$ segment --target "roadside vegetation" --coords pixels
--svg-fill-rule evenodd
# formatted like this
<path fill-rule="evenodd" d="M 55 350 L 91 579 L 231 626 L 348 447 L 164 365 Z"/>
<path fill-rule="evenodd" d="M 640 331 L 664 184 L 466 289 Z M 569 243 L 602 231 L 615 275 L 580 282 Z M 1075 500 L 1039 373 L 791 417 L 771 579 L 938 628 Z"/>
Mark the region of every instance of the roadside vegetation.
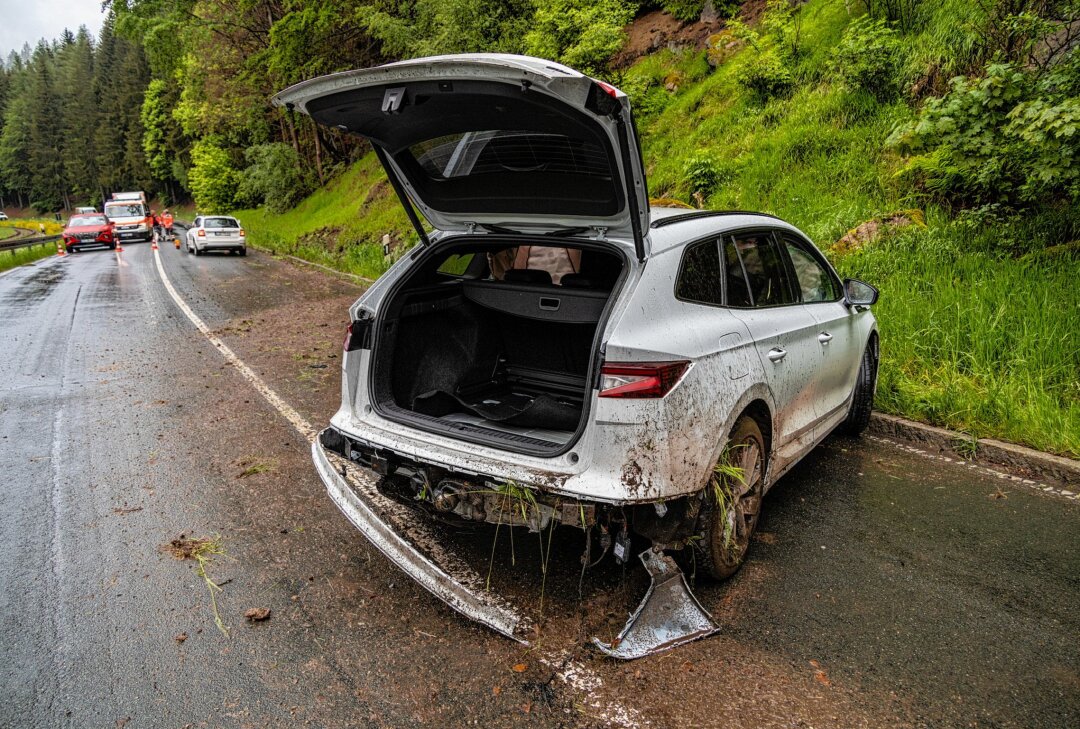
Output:
<path fill-rule="evenodd" d="M 50 241 L 42 244 L 10 251 L 0 251 L 0 272 L 56 254 L 57 250 L 57 241 Z M 40 224 L 44 224 L 47 236 L 61 232 L 62 226 L 51 220 L 37 219 L 12 219 L 0 222 L 0 242 L 17 235 L 15 228 L 31 229 L 37 231 Z"/>
<path fill-rule="evenodd" d="M 57 250 L 55 241 L 9 252 L 0 252 L 0 272 L 8 270 L 49 256 L 56 255 Z"/>
<path fill-rule="evenodd" d="M 234 211 L 254 244 L 373 279 L 415 240 L 367 145 L 267 104 L 269 96 L 287 85 L 319 74 L 426 54 L 477 51 L 525 52 L 560 60 L 613 82 L 632 96 L 653 196 L 699 207 L 764 210 L 796 223 L 820 245 L 843 275 L 864 278 L 882 290 L 876 310 L 883 336 L 878 408 L 983 437 L 996 437 L 1080 457 L 1080 132 L 1080 0 L 676 0 L 656 1 L 300 0 L 284 4 L 267 0 L 115 0 L 99 41 L 75 33 L 10 58 L 0 76 L 0 196 L 49 208 L 69 199 L 97 200 L 109 190 L 132 185 L 170 199 L 192 194 L 199 212 Z M 39 143 L 68 137 L 95 151 L 92 175 L 81 174 L 80 155 L 64 153 L 53 175 L 29 174 L 55 161 L 40 154 Z M 678 37 L 649 38 L 649 14 L 663 10 L 685 22 Z M 89 52 L 95 61 L 90 78 L 78 77 L 75 60 Z M 89 97 L 101 111 L 78 107 Z M 61 111 L 40 114 L 46 101 Z"/>

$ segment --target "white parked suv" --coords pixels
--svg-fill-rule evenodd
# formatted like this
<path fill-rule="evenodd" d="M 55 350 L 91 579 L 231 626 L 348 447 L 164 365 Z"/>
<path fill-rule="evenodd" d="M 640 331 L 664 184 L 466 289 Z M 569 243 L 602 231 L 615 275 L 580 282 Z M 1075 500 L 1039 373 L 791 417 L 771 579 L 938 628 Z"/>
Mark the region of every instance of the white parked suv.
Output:
<path fill-rule="evenodd" d="M 209 251 L 222 250 L 237 253 L 242 256 L 246 255 L 246 234 L 236 217 L 207 215 L 196 217 L 186 234 L 186 249 L 189 254 L 201 255 Z"/>
<path fill-rule="evenodd" d="M 745 557 L 766 490 L 834 429 L 857 433 L 867 426 L 876 382 L 879 340 L 870 307 L 878 295 L 867 283 L 841 280 L 816 247 L 794 225 L 756 213 L 650 208 L 640 152 L 625 93 L 554 62 L 517 56 L 480 54 L 424 58 L 314 79 L 282 91 L 274 102 L 370 140 L 422 241 L 354 303 L 344 352 L 342 404 L 313 448 L 316 465 L 336 503 L 391 559 L 454 607 L 510 635 L 513 628 L 462 588 L 386 521 L 368 493 L 341 475 L 358 466 L 379 474 L 379 493 L 414 505 L 445 521 L 516 524 L 536 530 L 555 522 L 589 531 L 620 561 L 629 559 L 631 534 L 662 551 L 696 550 L 696 565 L 720 579 L 734 573 Z M 505 504 L 516 493 L 517 521 Z M 426 233 L 415 208 L 435 229 Z"/>

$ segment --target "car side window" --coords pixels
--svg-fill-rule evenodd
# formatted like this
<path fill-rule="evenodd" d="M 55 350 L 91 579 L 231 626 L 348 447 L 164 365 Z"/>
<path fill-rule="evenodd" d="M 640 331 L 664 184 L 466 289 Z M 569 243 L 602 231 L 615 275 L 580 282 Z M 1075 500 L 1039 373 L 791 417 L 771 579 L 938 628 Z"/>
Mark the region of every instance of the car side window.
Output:
<path fill-rule="evenodd" d="M 724 241 L 723 249 L 724 271 L 724 283 L 726 291 L 726 302 L 728 306 L 748 308 L 753 306 L 753 300 L 750 293 L 742 263 L 732 238 L 728 237 Z"/>
<path fill-rule="evenodd" d="M 801 294 L 801 300 L 806 303 L 834 301 L 839 298 L 839 292 L 834 280 L 827 269 L 822 263 L 803 247 L 801 243 L 788 235 L 783 235 L 782 238 L 796 276 L 797 284 Z"/>
<path fill-rule="evenodd" d="M 766 307 L 795 303 L 794 292 L 789 284 L 786 267 L 780 250 L 775 239 L 769 232 L 738 234 L 732 237 L 733 247 L 741 265 L 749 291 L 749 304 L 736 302 L 740 295 L 737 291 L 729 292 L 728 305 Z"/>
<path fill-rule="evenodd" d="M 688 247 L 684 253 L 676 285 L 676 296 L 679 300 L 712 305 L 723 305 L 722 274 L 719 259 L 717 241 L 712 239 L 694 244 Z"/>

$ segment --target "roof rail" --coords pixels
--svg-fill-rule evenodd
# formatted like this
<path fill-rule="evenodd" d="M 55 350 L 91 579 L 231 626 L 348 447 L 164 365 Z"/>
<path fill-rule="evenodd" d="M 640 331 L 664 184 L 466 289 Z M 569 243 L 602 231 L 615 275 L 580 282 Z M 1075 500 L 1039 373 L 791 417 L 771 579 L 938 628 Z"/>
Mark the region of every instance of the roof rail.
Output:
<path fill-rule="evenodd" d="M 775 215 L 760 212 L 737 210 L 718 211 L 702 210 L 688 212 L 672 215 L 657 219 L 651 223 L 650 228 L 659 228 L 672 224 L 695 219 L 718 216 L 735 215 L 751 215 L 772 218 L 778 220 L 783 220 Z"/>

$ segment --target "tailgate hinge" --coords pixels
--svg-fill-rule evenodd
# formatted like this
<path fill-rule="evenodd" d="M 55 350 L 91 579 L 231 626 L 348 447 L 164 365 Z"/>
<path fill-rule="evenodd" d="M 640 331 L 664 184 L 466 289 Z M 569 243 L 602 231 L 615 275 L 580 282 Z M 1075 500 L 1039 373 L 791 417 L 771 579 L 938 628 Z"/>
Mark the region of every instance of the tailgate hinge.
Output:
<path fill-rule="evenodd" d="M 595 238 L 601 241 L 606 240 L 606 235 L 608 228 L 605 226 L 594 226 L 592 228 L 595 232 Z"/>

